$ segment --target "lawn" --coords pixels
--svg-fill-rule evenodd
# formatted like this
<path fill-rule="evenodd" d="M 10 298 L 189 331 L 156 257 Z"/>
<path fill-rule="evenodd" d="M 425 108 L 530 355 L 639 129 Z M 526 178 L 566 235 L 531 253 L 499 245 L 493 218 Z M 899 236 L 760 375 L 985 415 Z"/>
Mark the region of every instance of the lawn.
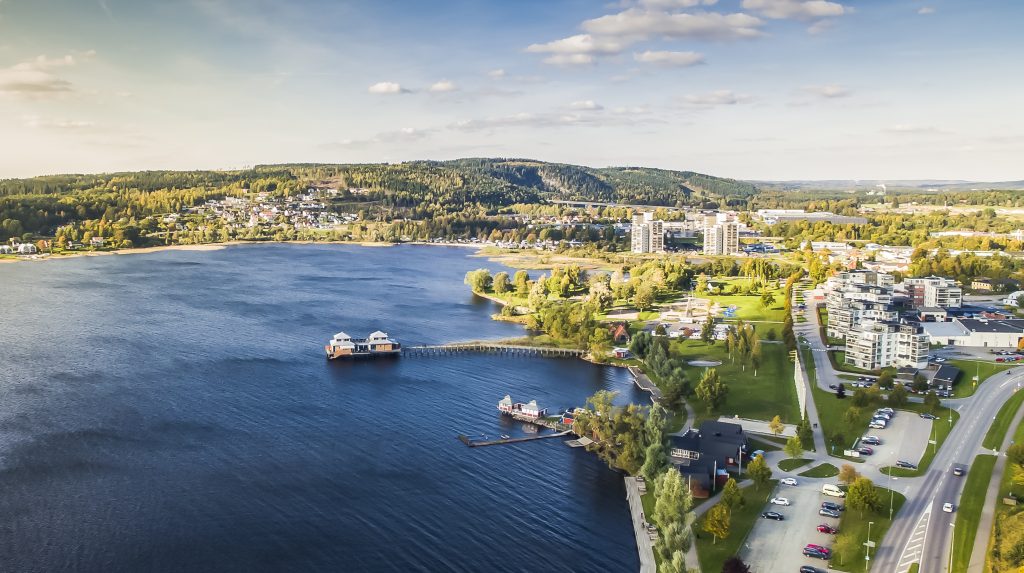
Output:
<path fill-rule="evenodd" d="M 1010 424 L 1021 404 L 1024 399 L 1024 392 L 1015 392 L 1013 396 L 1002 406 L 995 418 L 987 433 L 982 445 L 987 449 L 995 449 L 1000 448 L 1009 429 Z"/>
<path fill-rule="evenodd" d="M 715 543 L 712 535 L 703 530 L 704 516 L 695 523 L 693 529 L 696 536 L 695 542 L 701 571 L 710 572 L 716 572 L 721 571 L 725 560 L 737 554 L 760 515 L 767 496 L 773 491 L 777 484 L 777 480 L 773 480 L 761 490 L 752 485 L 741 489 L 745 502 L 742 506 L 732 511 L 730 522 L 730 533 L 727 538 L 719 539 Z"/>
<path fill-rule="evenodd" d="M 992 476 L 994 466 L 997 458 L 992 455 L 977 455 L 974 460 L 967 475 L 964 489 L 961 495 L 956 517 L 955 530 L 962 532 L 976 532 L 978 528 L 988 486 Z M 954 571 L 967 571 L 976 536 L 963 534 L 955 538 L 953 552 Z"/>
<path fill-rule="evenodd" d="M 860 408 L 860 415 L 854 423 L 844 422 L 844 412 L 853 405 L 851 397 L 852 391 L 842 400 L 836 397 L 835 393 L 824 391 L 813 384 L 812 389 L 812 395 L 818 410 L 819 418 L 825 438 L 826 446 L 830 455 L 853 461 L 864 461 L 859 458 L 849 458 L 842 455 L 843 450 L 850 448 L 856 439 L 864 435 L 873 412 L 871 407 Z"/>
<path fill-rule="evenodd" d="M 954 397 L 958 398 L 967 397 L 973 395 L 979 385 L 995 374 L 1017 366 L 1019 364 L 1009 365 L 990 361 L 955 359 L 951 359 L 946 363 L 960 369 L 961 374 L 954 386 Z M 978 375 L 978 381 L 976 385 L 972 379 Z"/>
<path fill-rule="evenodd" d="M 824 463 L 797 475 L 802 477 L 817 478 L 823 478 L 832 477 L 838 475 L 839 471 L 835 465 L 828 463 Z"/>
<path fill-rule="evenodd" d="M 836 370 L 858 374 L 878 374 L 878 371 L 866 370 L 845 363 L 845 351 L 838 350 L 828 352 L 831 361 L 833 366 Z"/>
<path fill-rule="evenodd" d="M 777 333 L 781 334 L 781 324 L 785 318 L 785 311 L 782 300 L 782 291 L 772 291 L 777 301 L 767 309 L 761 306 L 760 295 L 696 295 L 700 298 L 704 298 L 717 302 L 723 311 L 733 305 L 737 306 L 735 316 L 723 320 L 730 321 L 737 318 L 745 321 L 762 322 L 779 322 Z M 762 324 L 762 328 L 772 326 Z M 717 317 L 723 319 L 722 314 Z"/>
<path fill-rule="evenodd" d="M 672 354 L 685 360 L 715 360 L 723 363 L 715 368 L 720 377 L 730 388 L 725 404 L 712 414 L 708 414 L 705 405 L 695 398 L 692 402 L 699 419 L 716 418 L 720 415 L 734 416 L 770 421 L 775 415 L 779 415 L 784 423 L 795 424 L 801 420 L 794 382 L 794 368 L 784 344 L 762 344 L 762 363 L 755 378 L 753 369 L 749 365 L 744 369 L 738 360 L 734 363 L 729 359 L 723 343 L 717 342 L 710 346 L 699 340 L 676 340 L 671 343 Z M 692 387 L 696 387 L 704 371 L 704 367 L 688 366 L 684 369 Z"/>
<path fill-rule="evenodd" d="M 791 458 L 782 460 L 777 464 L 780 470 L 788 472 L 808 464 L 813 460 L 802 458 Z"/>
<path fill-rule="evenodd" d="M 929 444 L 918 463 L 918 470 L 911 470 L 902 468 L 888 467 L 881 469 L 882 473 L 891 472 L 891 475 L 898 477 L 913 477 L 923 475 L 928 468 L 937 451 L 941 448 L 946 438 L 959 419 L 959 413 L 948 408 L 940 408 L 935 412 L 939 419 L 932 420 L 933 435 L 936 444 Z M 928 411 L 922 403 L 909 403 L 899 411 L 906 411 L 917 413 Z M 951 413 L 952 424 L 949 423 Z"/>
<path fill-rule="evenodd" d="M 874 486 L 882 503 L 878 511 L 865 511 L 849 509 L 843 512 L 840 520 L 839 529 L 842 535 L 850 535 L 859 543 L 848 553 L 842 554 L 836 551 L 830 563 L 832 569 L 843 571 L 863 571 L 864 555 L 864 548 L 863 544 L 868 538 L 869 521 L 874 523 L 870 526 L 870 540 L 879 545 L 892 524 L 889 511 L 890 499 L 892 507 L 892 516 L 895 517 L 905 501 L 905 497 L 901 494 L 878 486 Z"/>

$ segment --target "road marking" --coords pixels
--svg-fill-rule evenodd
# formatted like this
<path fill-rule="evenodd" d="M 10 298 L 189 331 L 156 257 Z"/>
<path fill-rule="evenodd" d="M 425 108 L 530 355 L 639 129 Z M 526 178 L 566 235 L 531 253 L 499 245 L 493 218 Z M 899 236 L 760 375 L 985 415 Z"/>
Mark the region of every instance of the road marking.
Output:
<path fill-rule="evenodd" d="M 924 553 L 923 546 L 927 532 L 930 517 L 932 509 L 932 503 L 929 503 L 916 524 L 900 557 L 898 566 L 895 573 L 906 573 L 914 562 L 919 562 L 920 558 Z"/>

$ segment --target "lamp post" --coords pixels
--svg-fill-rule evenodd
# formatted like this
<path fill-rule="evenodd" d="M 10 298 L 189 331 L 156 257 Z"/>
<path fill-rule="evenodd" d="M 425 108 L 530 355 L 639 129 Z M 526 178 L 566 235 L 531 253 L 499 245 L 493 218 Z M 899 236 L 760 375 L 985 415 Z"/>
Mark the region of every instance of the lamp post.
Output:
<path fill-rule="evenodd" d="M 890 498 L 890 502 L 889 515 L 890 521 L 892 521 L 893 513 L 893 505 L 894 491 L 891 483 L 893 479 L 898 480 L 898 477 L 893 477 L 891 471 L 887 472 L 889 479 Z"/>
<path fill-rule="evenodd" d="M 949 524 L 951 528 L 951 537 L 950 556 L 949 563 L 947 571 L 951 573 L 952 572 L 954 544 L 955 536 L 955 526 L 954 522 L 950 522 Z"/>
<path fill-rule="evenodd" d="M 867 536 L 867 540 L 865 544 L 866 549 L 865 560 L 865 571 L 868 571 L 870 567 L 870 552 L 871 544 L 870 533 L 873 522 L 869 522 L 868 532 Z"/>

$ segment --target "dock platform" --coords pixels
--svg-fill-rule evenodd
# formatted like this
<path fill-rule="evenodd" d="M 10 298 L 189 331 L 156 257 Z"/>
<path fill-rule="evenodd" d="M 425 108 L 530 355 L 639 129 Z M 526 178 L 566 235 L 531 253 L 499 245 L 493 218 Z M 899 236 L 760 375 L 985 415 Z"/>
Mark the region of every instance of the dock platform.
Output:
<path fill-rule="evenodd" d="M 441 355 L 470 352 L 518 355 L 531 355 L 566 358 L 583 358 L 588 352 L 580 349 L 548 347 L 481 342 L 479 343 L 459 343 L 436 345 L 427 345 L 403 347 L 402 352 L 403 356 L 420 356 Z"/>
<path fill-rule="evenodd" d="M 481 447 L 517 443 L 562 437 L 569 434 L 569 430 L 551 433 L 541 435 L 493 440 L 486 440 L 474 441 L 467 436 L 460 434 L 457 438 L 469 447 Z"/>

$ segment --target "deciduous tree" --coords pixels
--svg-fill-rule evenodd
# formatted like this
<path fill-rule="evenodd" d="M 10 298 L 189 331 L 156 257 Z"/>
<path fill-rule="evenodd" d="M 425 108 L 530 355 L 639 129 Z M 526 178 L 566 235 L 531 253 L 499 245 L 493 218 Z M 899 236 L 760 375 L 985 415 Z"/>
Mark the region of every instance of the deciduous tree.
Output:
<path fill-rule="evenodd" d="M 714 536 L 713 543 L 717 543 L 717 538 L 727 538 L 730 532 L 731 509 L 722 503 L 718 503 L 709 510 L 704 522 L 704 530 Z"/>
<path fill-rule="evenodd" d="M 723 563 L 722 573 L 751 573 L 751 568 L 737 556 L 732 556 Z"/>
<path fill-rule="evenodd" d="M 705 370 L 700 382 L 695 390 L 697 397 L 706 404 L 708 413 L 724 404 L 728 392 L 728 388 L 726 384 L 722 382 L 716 370 L 712 368 Z"/>
<path fill-rule="evenodd" d="M 770 480 L 772 475 L 772 471 L 765 460 L 763 456 L 758 455 L 750 462 L 747 468 L 747 473 L 754 482 L 757 488 L 760 489 L 767 485 Z"/>
<path fill-rule="evenodd" d="M 785 427 L 779 415 L 775 415 L 769 423 L 769 429 L 776 437 L 780 435 L 784 431 Z"/>
<path fill-rule="evenodd" d="M 784 447 L 784 452 L 792 458 L 799 458 L 804 452 L 800 438 L 797 436 L 792 436 L 787 441 Z"/>
<path fill-rule="evenodd" d="M 722 503 L 733 509 L 737 508 L 743 505 L 744 501 L 742 494 L 735 479 L 730 477 L 723 487 L 721 494 L 721 503 Z"/>
<path fill-rule="evenodd" d="M 846 501 L 847 505 L 853 509 L 861 510 L 862 515 L 865 510 L 875 511 L 880 507 L 880 497 L 873 483 L 869 478 L 861 476 L 854 480 L 850 485 L 847 492 Z"/>
<path fill-rule="evenodd" d="M 853 483 L 860 475 L 852 464 L 843 464 L 840 468 L 838 476 L 838 480 L 843 483 L 849 485 Z"/>

